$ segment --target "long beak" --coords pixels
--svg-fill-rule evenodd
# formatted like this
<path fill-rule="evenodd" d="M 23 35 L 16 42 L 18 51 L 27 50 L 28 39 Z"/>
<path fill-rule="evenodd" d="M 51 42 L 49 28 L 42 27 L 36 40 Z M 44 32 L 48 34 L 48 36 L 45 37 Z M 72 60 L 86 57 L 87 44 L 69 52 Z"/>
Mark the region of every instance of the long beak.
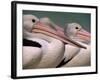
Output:
<path fill-rule="evenodd" d="M 90 41 L 91 37 L 91 34 L 85 30 L 83 29 L 79 31 L 78 30 L 77 35 L 78 37 L 83 40 Z"/>
<path fill-rule="evenodd" d="M 32 32 L 45 34 L 46 35 L 60 40 L 66 44 L 70 44 L 74 46 L 80 47 L 81 48 L 85 48 L 86 50 L 86 47 L 72 40 L 64 35 L 64 32 L 60 31 L 59 32 L 51 28 L 51 27 L 44 24 L 40 22 L 38 22 L 38 23 L 34 25 Z"/>

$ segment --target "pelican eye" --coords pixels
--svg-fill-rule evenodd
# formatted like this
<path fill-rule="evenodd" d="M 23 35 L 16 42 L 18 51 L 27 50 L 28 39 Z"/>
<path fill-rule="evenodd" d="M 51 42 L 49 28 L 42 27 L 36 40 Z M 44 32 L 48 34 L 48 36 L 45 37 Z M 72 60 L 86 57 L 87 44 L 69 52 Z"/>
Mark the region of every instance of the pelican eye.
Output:
<path fill-rule="evenodd" d="M 32 19 L 32 22 L 35 22 L 35 19 Z"/>
<path fill-rule="evenodd" d="M 75 29 L 79 29 L 79 27 L 75 27 Z"/>

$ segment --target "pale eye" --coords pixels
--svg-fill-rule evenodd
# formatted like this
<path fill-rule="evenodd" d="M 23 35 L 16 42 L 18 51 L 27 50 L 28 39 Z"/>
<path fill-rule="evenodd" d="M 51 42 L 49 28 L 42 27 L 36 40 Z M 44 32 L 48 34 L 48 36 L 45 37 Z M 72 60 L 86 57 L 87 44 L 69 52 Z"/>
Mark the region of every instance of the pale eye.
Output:
<path fill-rule="evenodd" d="M 33 24 L 35 22 L 37 21 L 34 19 L 32 19 Z"/>

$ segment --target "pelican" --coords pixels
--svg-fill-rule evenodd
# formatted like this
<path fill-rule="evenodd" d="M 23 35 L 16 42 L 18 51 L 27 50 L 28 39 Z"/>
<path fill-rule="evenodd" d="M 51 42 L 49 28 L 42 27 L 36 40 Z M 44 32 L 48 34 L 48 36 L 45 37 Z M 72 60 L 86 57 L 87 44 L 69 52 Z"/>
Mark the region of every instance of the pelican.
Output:
<path fill-rule="evenodd" d="M 90 50 L 91 52 L 90 48 L 91 50 L 90 45 L 90 33 L 83 29 L 81 25 L 77 23 L 69 23 L 66 27 L 65 32 L 66 36 L 68 36 L 72 39 L 85 46 L 86 46 L 86 49 L 84 49 L 77 47 L 69 45 L 65 45 L 64 61 L 63 67 L 67 67 L 80 66 L 86 66 L 90 65 L 90 52 L 91 54 Z"/>
<path fill-rule="evenodd" d="M 91 64 L 91 45 L 89 44 L 85 44 L 81 42 L 79 43 L 84 44 L 82 45 L 86 46 L 87 49 L 79 49 L 81 50 L 77 53 L 76 54 L 73 58 L 72 56 L 72 59 L 64 65 L 61 67 L 79 67 L 90 66 Z"/>
<path fill-rule="evenodd" d="M 62 33 L 61 34 L 59 33 L 58 35 L 58 32 L 50 26 L 45 24 L 47 23 L 46 22 L 42 22 L 43 20 L 43 19 L 41 20 L 36 17 L 37 16 L 31 15 L 24 15 L 23 18 L 23 39 L 24 37 L 23 42 L 23 56 L 22 60 L 23 64 L 23 68 L 25 69 L 42 68 L 49 68 L 56 67 L 59 63 L 60 61 L 61 63 L 62 58 L 64 55 L 65 46 L 63 45 L 66 43 L 68 43 L 75 46 L 85 48 L 83 45 L 81 45 L 78 43 L 74 41 L 69 38 L 65 37 L 65 36 L 61 30 Z"/>
<path fill-rule="evenodd" d="M 27 38 L 31 38 L 34 37 L 32 33 L 31 34 L 32 27 L 35 23 L 36 22 L 40 21 L 39 20 L 36 16 L 32 15 L 24 15 L 23 18 L 23 39 L 24 37 L 23 42 L 23 49 L 22 58 L 22 62 L 23 68 L 26 68 L 32 66 L 34 62 L 34 66 L 33 66 L 34 68 L 36 64 L 37 65 L 41 59 L 42 53 L 41 55 L 42 51 L 41 48 L 40 50 L 41 45 L 29 39 Z M 32 52 L 34 49 L 34 53 Z M 35 45 L 33 44 L 35 43 Z M 35 47 L 36 46 L 38 47 Z"/>

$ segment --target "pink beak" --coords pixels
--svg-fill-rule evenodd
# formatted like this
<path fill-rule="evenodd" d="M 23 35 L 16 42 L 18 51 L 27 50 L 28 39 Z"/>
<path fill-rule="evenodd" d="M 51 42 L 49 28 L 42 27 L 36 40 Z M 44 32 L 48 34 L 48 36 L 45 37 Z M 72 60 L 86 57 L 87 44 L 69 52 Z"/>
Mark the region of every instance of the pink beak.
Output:
<path fill-rule="evenodd" d="M 91 34 L 85 30 L 83 29 L 77 32 L 77 36 L 81 39 L 88 41 L 90 41 L 91 38 Z"/>
<path fill-rule="evenodd" d="M 85 49 L 87 48 L 82 45 L 74 41 L 68 37 L 67 38 L 64 34 L 63 28 L 62 30 L 61 27 L 56 30 L 55 30 L 49 26 L 44 24 L 41 22 L 37 22 L 34 26 L 32 32 L 45 34 L 46 35 L 60 40 L 66 44 L 70 44 L 81 48 L 85 48 Z"/>

